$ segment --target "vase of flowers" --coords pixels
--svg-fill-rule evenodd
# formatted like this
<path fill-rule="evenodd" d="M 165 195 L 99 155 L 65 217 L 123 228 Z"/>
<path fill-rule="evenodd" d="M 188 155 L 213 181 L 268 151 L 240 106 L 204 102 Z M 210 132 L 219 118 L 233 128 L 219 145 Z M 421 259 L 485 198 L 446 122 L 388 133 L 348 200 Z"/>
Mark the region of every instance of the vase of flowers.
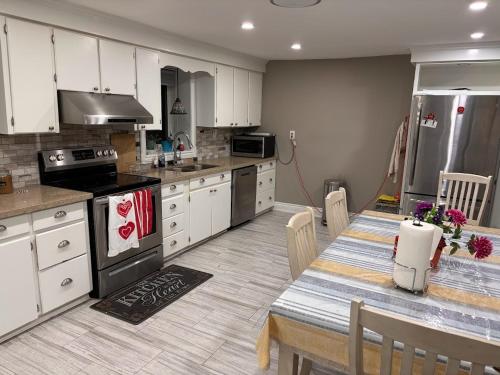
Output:
<path fill-rule="evenodd" d="M 444 210 L 443 206 L 436 206 L 430 202 L 422 202 L 417 204 L 414 214 L 414 217 L 419 220 L 425 222 L 441 227 L 443 230 L 443 235 L 431 261 L 431 268 L 437 268 L 443 250 L 448 246 L 450 255 L 455 254 L 461 247 L 459 241 L 462 237 L 462 228 L 467 223 L 467 219 L 465 215 L 462 211 L 455 209 Z M 487 257 L 492 253 L 493 245 L 491 241 L 486 237 L 472 234 L 466 243 L 466 247 L 469 252 L 476 259 L 483 259 Z"/>

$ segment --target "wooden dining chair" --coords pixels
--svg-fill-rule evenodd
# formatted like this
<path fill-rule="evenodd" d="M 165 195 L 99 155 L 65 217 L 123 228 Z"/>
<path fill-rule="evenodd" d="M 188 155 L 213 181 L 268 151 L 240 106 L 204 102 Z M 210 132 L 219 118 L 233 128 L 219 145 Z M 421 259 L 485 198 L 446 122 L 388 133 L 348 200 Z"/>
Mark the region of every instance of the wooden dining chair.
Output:
<path fill-rule="evenodd" d="M 311 207 L 307 207 L 306 211 L 294 215 L 289 221 L 286 227 L 287 235 L 287 245 L 289 265 L 293 280 L 297 279 L 319 254 L 316 240 L 315 221 L 314 212 Z M 308 375 L 312 367 L 312 363 L 308 358 L 303 358 L 300 375 Z M 293 375 L 297 374 L 298 368 L 299 356 L 294 353 L 293 360 Z"/>
<path fill-rule="evenodd" d="M 470 375 L 484 374 L 485 366 L 500 366 L 500 344 L 456 332 L 440 330 L 406 318 L 374 308 L 365 306 L 362 300 L 353 300 L 351 303 L 349 345 L 349 357 L 350 375 L 357 375 L 364 374 L 363 361 L 363 330 L 366 328 L 382 335 L 380 374 L 387 375 L 392 374 L 393 341 L 403 342 L 404 347 L 402 355 L 400 375 L 411 375 L 413 370 L 413 364 L 415 357 L 415 348 L 425 351 L 425 358 L 423 366 L 423 375 L 429 375 L 434 374 L 436 367 L 438 354 L 447 358 L 446 375 L 458 374 L 461 360 L 471 363 Z"/>
<path fill-rule="evenodd" d="M 349 217 L 347 207 L 346 192 L 344 188 L 340 187 L 338 191 L 330 192 L 327 196 L 325 200 L 326 217 L 329 234 L 332 240 L 335 240 L 338 235 L 345 229 L 349 226 Z"/>
<path fill-rule="evenodd" d="M 492 176 L 486 177 L 478 175 L 459 173 L 450 173 L 441 171 L 440 174 L 437 195 L 437 205 L 444 204 L 441 197 L 445 193 L 445 210 L 452 209 L 457 209 L 463 211 L 468 220 L 468 223 L 472 225 L 480 225 L 481 220 L 488 197 L 491 184 Z M 476 207 L 479 198 L 480 202 L 479 210 L 476 216 Z M 442 192 L 446 182 L 449 182 L 445 192 Z M 478 196 L 481 186 L 484 189 L 480 197 Z"/>
<path fill-rule="evenodd" d="M 318 255 L 318 249 L 316 239 L 314 212 L 312 208 L 308 207 L 305 212 L 302 212 L 294 215 L 289 221 L 286 227 L 287 235 L 287 244 L 289 264 L 293 280 L 297 279 Z"/>

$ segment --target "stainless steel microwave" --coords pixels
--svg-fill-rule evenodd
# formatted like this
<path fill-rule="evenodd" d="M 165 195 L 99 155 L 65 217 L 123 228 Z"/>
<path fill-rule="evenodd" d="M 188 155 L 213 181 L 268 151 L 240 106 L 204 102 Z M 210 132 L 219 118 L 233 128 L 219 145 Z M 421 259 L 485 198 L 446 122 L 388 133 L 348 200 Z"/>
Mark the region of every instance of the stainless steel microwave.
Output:
<path fill-rule="evenodd" d="M 236 135 L 232 137 L 231 148 L 231 155 L 235 156 L 265 158 L 274 156 L 275 150 L 275 135 L 268 133 L 250 133 L 252 134 L 240 135 Z"/>

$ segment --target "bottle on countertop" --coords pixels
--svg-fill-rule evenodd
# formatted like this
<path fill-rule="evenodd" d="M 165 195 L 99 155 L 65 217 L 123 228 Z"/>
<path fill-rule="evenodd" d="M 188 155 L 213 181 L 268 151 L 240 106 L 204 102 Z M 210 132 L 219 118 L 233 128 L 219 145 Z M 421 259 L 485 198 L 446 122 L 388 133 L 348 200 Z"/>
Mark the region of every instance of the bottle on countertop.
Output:
<path fill-rule="evenodd" d="M 166 165 L 166 160 L 163 148 L 161 144 L 158 144 L 157 147 L 158 163 L 158 167 L 160 168 L 164 168 Z"/>

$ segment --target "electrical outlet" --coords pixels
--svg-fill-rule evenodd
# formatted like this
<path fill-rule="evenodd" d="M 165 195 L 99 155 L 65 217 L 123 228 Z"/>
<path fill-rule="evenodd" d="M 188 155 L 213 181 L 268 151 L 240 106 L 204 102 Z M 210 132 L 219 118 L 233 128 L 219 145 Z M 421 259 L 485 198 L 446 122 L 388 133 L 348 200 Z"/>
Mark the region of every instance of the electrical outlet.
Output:
<path fill-rule="evenodd" d="M 296 137 L 295 130 L 290 130 L 289 136 L 290 140 L 295 140 Z"/>

